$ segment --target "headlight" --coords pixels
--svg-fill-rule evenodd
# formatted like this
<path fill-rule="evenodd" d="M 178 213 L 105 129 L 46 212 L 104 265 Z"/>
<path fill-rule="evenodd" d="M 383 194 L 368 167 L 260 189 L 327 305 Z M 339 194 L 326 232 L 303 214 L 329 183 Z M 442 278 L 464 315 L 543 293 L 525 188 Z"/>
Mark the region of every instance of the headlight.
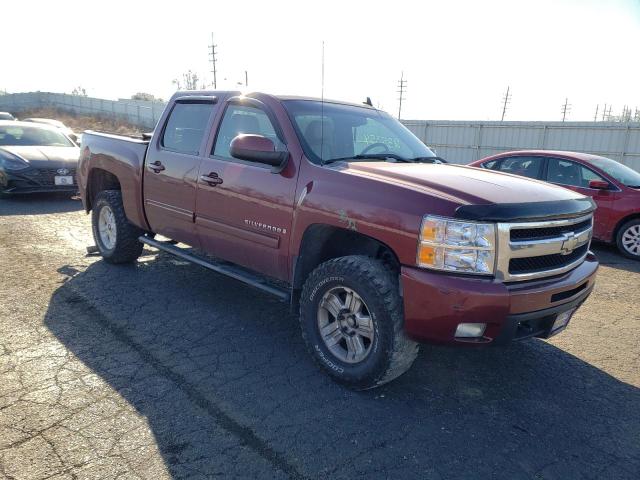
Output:
<path fill-rule="evenodd" d="M 417 256 L 417 265 L 426 268 L 474 274 L 491 275 L 494 271 L 496 235 L 495 224 L 468 222 L 441 217 L 427 215 L 423 219 L 421 227 Z"/>
<path fill-rule="evenodd" d="M 22 170 L 30 167 L 29 163 L 19 157 L 8 152 L 0 149 L 0 167 L 8 171 L 13 171 Z"/>

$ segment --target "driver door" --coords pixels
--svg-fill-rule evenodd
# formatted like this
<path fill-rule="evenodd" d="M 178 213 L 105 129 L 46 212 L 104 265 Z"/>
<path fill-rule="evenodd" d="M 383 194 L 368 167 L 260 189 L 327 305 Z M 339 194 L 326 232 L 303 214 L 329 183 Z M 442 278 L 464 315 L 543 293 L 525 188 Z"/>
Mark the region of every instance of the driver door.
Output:
<path fill-rule="evenodd" d="M 240 134 L 258 134 L 271 139 L 279 150 L 287 149 L 273 117 L 262 103 L 253 99 L 246 98 L 229 102 L 222 118 L 210 156 L 202 160 L 198 176 L 195 221 L 202 248 L 209 253 L 267 275 L 281 279 L 288 279 L 288 253 L 296 180 L 296 176 L 291 173 L 294 168 L 292 161 L 281 173 L 273 173 L 268 165 L 233 158 L 229 151 L 231 140 Z"/>

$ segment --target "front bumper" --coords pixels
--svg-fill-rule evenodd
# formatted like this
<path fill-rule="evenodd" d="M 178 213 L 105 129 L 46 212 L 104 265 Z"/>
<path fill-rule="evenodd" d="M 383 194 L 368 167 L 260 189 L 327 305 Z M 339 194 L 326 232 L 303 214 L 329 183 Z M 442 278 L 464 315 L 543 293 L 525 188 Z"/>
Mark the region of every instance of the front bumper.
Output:
<path fill-rule="evenodd" d="M 598 263 L 594 255 L 590 252 L 583 263 L 571 271 L 559 276 L 524 282 L 502 283 L 492 279 L 455 275 L 402 266 L 401 278 L 404 302 L 405 330 L 410 337 L 423 342 L 450 344 L 501 344 L 531 336 L 542 337 L 549 336 L 552 323 L 557 314 L 579 307 L 593 290 Z M 455 338 L 455 331 L 459 323 L 487 323 L 483 338 Z"/>
<path fill-rule="evenodd" d="M 31 168 L 14 172 L 0 170 L 0 192 L 6 194 L 40 193 L 41 192 L 74 192 L 78 191 L 75 168 L 67 168 L 68 172 L 67 176 L 72 176 L 72 184 L 64 185 L 55 185 L 55 177 L 57 174 L 57 168 Z"/>

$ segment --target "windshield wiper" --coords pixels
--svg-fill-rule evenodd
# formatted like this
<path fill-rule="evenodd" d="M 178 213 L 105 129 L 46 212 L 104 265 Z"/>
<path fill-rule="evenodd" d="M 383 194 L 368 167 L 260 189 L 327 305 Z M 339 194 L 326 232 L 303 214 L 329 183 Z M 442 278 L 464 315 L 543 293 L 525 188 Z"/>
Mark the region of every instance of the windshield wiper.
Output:
<path fill-rule="evenodd" d="M 327 159 L 322 162 L 323 165 L 332 163 L 340 161 L 359 160 L 378 159 L 385 159 L 389 158 L 393 159 L 397 161 L 406 162 L 412 162 L 412 160 L 408 159 L 396 154 L 392 153 L 382 153 L 378 154 L 362 154 L 345 157 L 341 157 L 337 158 Z"/>
<path fill-rule="evenodd" d="M 428 163 L 439 164 L 448 163 L 442 157 L 436 156 L 426 157 L 422 156 L 424 157 L 416 157 L 409 160 L 410 161 L 418 163 Z"/>

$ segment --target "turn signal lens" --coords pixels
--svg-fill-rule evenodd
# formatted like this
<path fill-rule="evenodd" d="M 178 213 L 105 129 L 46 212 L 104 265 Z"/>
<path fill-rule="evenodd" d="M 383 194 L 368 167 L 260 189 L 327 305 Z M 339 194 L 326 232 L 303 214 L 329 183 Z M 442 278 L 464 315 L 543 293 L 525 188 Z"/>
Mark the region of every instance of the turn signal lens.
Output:
<path fill-rule="evenodd" d="M 446 226 L 446 222 L 441 220 L 427 217 L 424 220 L 422 224 L 421 234 L 421 238 L 425 241 L 429 241 L 439 243 L 443 240 Z"/>
<path fill-rule="evenodd" d="M 433 268 L 438 268 L 442 266 L 443 260 L 443 249 L 430 245 L 421 244 L 419 247 L 419 263 L 425 266 L 429 266 Z"/>

